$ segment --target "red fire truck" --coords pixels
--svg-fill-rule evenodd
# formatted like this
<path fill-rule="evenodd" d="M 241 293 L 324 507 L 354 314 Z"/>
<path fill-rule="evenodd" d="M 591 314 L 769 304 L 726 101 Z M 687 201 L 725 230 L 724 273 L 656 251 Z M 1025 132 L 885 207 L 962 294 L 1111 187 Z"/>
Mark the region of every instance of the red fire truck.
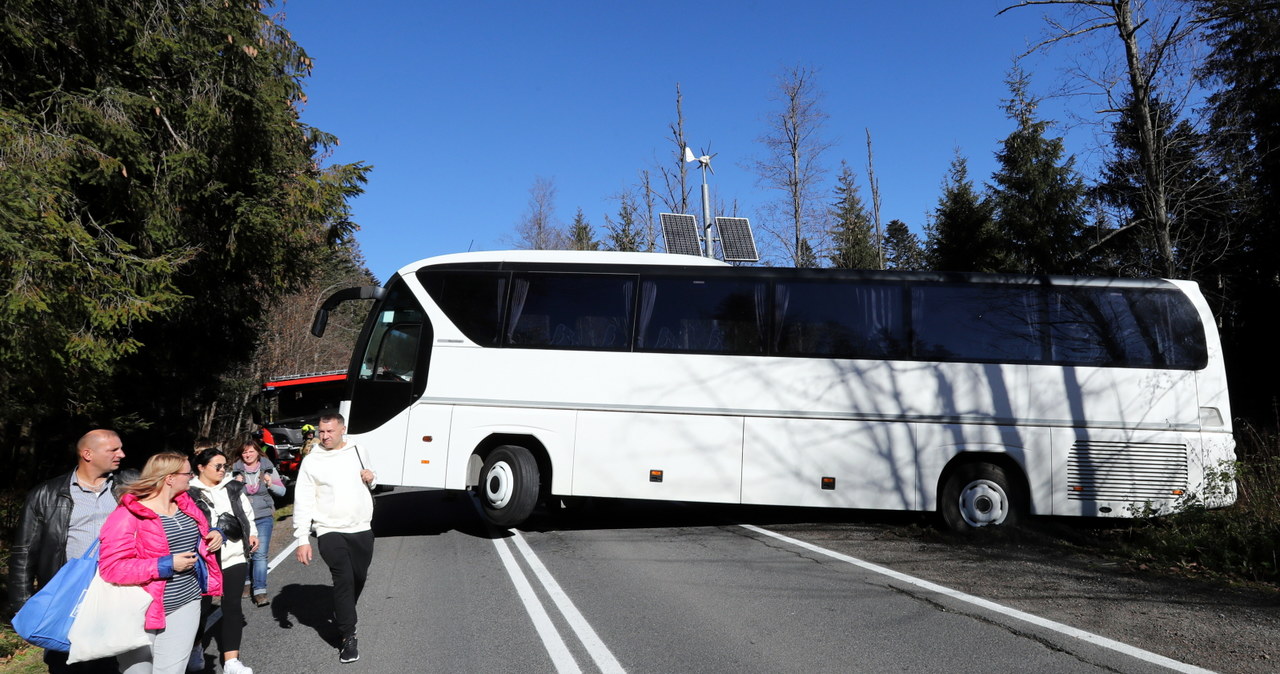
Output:
<path fill-rule="evenodd" d="M 315 426 L 322 412 L 337 411 L 343 396 L 346 380 L 346 369 L 280 377 L 264 383 L 260 393 L 259 406 L 265 417 L 263 425 L 263 441 L 275 448 L 275 460 L 283 476 L 291 480 L 296 474 L 301 458 L 301 450 L 304 443 L 303 426 Z"/>

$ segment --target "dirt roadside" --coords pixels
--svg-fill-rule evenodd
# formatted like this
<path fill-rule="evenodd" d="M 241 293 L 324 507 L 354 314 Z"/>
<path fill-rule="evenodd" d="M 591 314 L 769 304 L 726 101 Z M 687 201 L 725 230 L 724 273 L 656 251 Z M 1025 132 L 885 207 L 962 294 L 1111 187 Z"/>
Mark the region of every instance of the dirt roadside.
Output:
<path fill-rule="evenodd" d="M 1280 591 L 1274 588 L 1234 586 L 1227 583 L 1184 578 L 1097 555 L 1038 531 L 959 539 L 915 524 L 769 523 L 768 529 L 973 595 L 1223 674 L 1280 672 Z"/>

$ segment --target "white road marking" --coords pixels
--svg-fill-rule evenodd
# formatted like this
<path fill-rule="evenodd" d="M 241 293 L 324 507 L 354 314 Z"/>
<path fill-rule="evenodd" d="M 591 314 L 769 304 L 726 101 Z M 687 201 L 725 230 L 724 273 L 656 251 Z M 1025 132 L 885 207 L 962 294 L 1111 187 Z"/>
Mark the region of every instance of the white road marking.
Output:
<path fill-rule="evenodd" d="M 518 550 L 590 655 L 599 669 L 606 674 L 624 674 L 625 670 L 572 602 L 518 531 L 512 530 L 513 540 Z"/>
<path fill-rule="evenodd" d="M 292 539 L 289 545 L 268 563 L 268 574 L 273 570 L 290 555 L 299 545 L 298 539 Z"/>
<path fill-rule="evenodd" d="M 581 671 L 557 630 L 511 552 L 505 538 L 494 538 L 493 542 L 510 578 L 515 585 L 518 593 L 540 637 L 558 672 L 571 672 L 580 673 Z"/>
<path fill-rule="evenodd" d="M 1191 674 L 1213 674 L 1212 670 L 1205 669 L 1169 658 L 1123 643 L 970 595 L 812 544 L 752 525 L 740 524 L 744 528 L 876 573 L 881 574 L 924 590 L 944 595 L 1019 620 L 1041 627 L 1111 650 L 1176 671 Z"/>

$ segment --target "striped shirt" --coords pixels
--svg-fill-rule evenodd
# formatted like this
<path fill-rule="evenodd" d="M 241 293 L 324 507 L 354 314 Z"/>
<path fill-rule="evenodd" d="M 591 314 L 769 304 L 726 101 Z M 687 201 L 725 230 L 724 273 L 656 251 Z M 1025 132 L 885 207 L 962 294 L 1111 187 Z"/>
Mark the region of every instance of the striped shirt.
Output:
<path fill-rule="evenodd" d="M 168 540 L 171 554 L 177 554 L 185 552 L 196 552 L 199 538 L 199 528 L 195 520 L 185 513 L 179 511 L 172 516 L 160 515 L 166 536 Z M 194 568 L 181 572 L 175 572 L 165 585 L 164 604 L 165 613 L 168 614 L 201 596 L 201 591 Z"/>

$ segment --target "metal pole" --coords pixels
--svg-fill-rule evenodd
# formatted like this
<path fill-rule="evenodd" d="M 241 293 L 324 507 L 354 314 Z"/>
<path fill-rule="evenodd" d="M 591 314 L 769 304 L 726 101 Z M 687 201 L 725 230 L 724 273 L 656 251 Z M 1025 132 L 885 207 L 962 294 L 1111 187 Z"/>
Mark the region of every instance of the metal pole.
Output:
<path fill-rule="evenodd" d="M 713 246 L 710 232 L 711 224 L 709 194 L 709 190 L 706 178 L 707 172 L 707 167 L 703 165 L 702 172 L 703 181 L 702 184 L 702 210 L 704 227 L 705 245 L 705 257 L 713 257 Z"/>

